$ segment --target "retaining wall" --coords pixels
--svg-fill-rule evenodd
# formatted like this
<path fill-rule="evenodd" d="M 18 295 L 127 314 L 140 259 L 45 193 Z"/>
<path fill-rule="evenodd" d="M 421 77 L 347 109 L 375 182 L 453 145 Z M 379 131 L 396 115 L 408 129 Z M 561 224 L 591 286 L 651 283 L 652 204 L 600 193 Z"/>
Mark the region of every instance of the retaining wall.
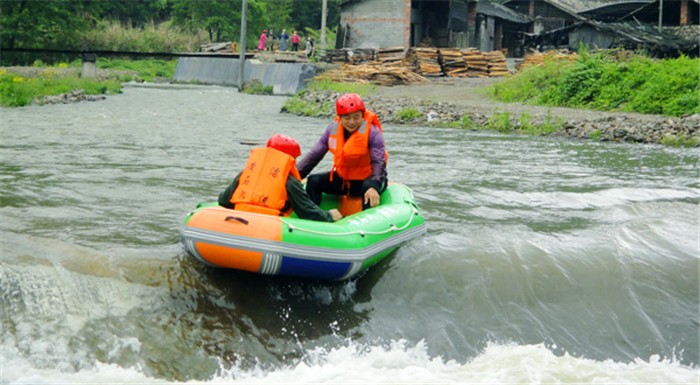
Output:
<path fill-rule="evenodd" d="M 254 59 L 246 61 L 244 67 L 244 82 L 259 80 L 264 86 L 273 86 L 273 94 L 292 95 L 305 88 L 308 81 L 316 75 L 315 67 L 306 63 L 264 63 Z M 239 86 L 239 59 L 220 57 L 180 57 L 178 61 L 175 74 L 175 80 L 181 82 L 196 82 L 204 84 L 212 84 L 232 86 Z"/>

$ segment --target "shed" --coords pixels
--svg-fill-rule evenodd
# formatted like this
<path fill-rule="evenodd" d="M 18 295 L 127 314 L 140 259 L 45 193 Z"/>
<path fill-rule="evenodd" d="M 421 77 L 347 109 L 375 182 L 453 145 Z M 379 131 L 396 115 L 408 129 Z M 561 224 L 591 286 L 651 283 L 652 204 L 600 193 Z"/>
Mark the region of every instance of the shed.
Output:
<path fill-rule="evenodd" d="M 542 48 L 566 48 L 576 51 L 581 43 L 593 49 L 624 48 L 630 50 L 645 50 L 653 55 L 661 57 L 676 56 L 681 53 L 690 56 L 698 56 L 698 42 L 682 38 L 675 35 L 661 31 L 649 24 L 626 22 L 608 23 L 586 20 L 563 28 L 542 33 L 531 37 L 527 44 L 531 46 L 538 46 Z"/>

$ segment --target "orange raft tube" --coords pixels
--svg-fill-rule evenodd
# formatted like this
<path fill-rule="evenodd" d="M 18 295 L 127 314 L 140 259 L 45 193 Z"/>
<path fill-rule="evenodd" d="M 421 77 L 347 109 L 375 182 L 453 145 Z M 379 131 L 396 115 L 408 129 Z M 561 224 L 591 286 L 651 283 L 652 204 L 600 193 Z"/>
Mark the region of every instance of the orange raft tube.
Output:
<path fill-rule="evenodd" d="M 426 225 L 410 189 L 402 184 L 392 182 L 381 196 L 380 205 L 345 217 L 339 221 L 331 223 L 245 212 L 221 207 L 216 203 L 204 203 L 188 214 L 180 228 L 182 242 L 188 254 L 209 265 L 272 275 L 281 275 L 336 280 L 344 280 L 355 276 L 376 263 L 405 243 L 426 232 Z M 340 202 L 336 196 L 324 196 L 323 209 L 338 207 Z"/>

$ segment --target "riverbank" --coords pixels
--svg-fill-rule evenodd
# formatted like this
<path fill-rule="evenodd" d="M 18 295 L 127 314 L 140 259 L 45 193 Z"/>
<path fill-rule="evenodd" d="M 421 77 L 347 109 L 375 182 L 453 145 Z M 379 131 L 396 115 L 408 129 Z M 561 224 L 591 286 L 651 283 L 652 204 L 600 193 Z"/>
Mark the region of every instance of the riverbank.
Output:
<path fill-rule="evenodd" d="M 457 127 L 476 130 L 491 129 L 506 132 L 512 131 L 602 141 L 679 145 L 696 147 L 700 145 L 700 114 L 679 118 L 654 115 L 526 105 L 519 103 L 503 103 L 495 101 L 487 96 L 487 87 L 504 78 L 433 78 L 429 83 L 395 86 L 378 86 L 365 100 L 367 106 L 379 115 L 382 122 L 394 124 L 448 127 Z M 318 117 L 331 118 L 333 113 L 332 109 L 323 110 L 322 105 L 333 105 L 338 94 L 331 91 L 308 91 L 294 97 L 302 102 L 318 106 Z M 283 112 L 291 112 L 284 108 Z"/>
<path fill-rule="evenodd" d="M 426 83 L 392 86 L 377 86 L 366 98 L 366 105 L 377 113 L 383 122 L 392 124 L 449 127 L 477 130 L 486 129 L 504 132 L 520 132 L 538 135 L 547 135 L 612 142 L 630 142 L 692 147 L 700 147 L 700 114 L 678 118 L 654 115 L 526 105 L 519 103 L 504 103 L 495 101 L 487 95 L 487 87 L 505 78 L 432 78 Z M 338 94 L 331 91 L 309 90 L 290 98 L 319 112 L 313 116 L 332 119 L 333 109 L 324 106 L 333 106 Z M 65 94 L 43 97 L 38 103 L 45 104 L 103 100 L 105 95 L 89 95 L 78 89 Z M 3 67 L 5 71 L 29 78 L 41 76 L 48 69 L 29 67 Z M 98 69 L 98 80 L 128 76 L 133 74 L 125 71 Z M 52 76 L 77 76 L 77 68 L 49 68 Z M 282 112 L 301 114 L 290 110 L 284 106 Z"/>

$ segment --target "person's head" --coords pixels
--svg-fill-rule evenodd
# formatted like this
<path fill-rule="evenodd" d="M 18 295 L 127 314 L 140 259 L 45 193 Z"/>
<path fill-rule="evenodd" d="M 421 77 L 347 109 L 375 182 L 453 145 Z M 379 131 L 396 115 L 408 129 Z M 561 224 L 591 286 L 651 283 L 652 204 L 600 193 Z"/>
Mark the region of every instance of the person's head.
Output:
<path fill-rule="evenodd" d="M 352 132 L 359 128 L 362 123 L 364 115 L 365 107 L 363 100 L 359 95 L 353 93 L 349 93 L 343 95 L 336 100 L 336 111 L 342 125 L 347 131 Z"/>
<path fill-rule="evenodd" d="M 263 28 L 262 33 L 267 33 L 267 31 L 268 30 L 264 29 Z"/>
<path fill-rule="evenodd" d="M 294 139 L 288 136 L 280 134 L 275 134 L 270 137 L 267 143 L 267 147 L 276 149 L 289 155 L 295 158 L 301 155 L 301 149 L 299 143 Z"/>

